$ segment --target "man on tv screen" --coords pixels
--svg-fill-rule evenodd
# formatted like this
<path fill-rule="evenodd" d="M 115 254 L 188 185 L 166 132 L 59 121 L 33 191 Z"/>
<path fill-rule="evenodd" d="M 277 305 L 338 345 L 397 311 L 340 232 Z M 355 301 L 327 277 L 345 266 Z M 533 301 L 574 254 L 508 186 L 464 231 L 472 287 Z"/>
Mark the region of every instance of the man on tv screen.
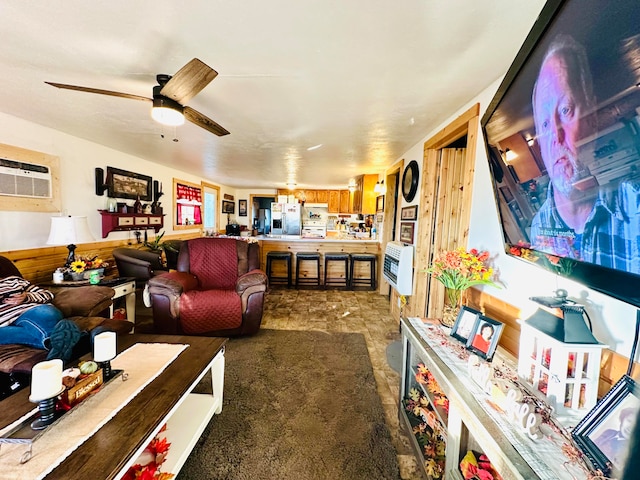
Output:
<path fill-rule="evenodd" d="M 536 134 L 544 164 L 550 179 L 547 197 L 531 223 L 531 242 L 534 249 L 555 255 L 579 260 L 634 273 L 640 273 L 640 175 L 625 178 L 607 187 L 601 187 L 578 152 L 579 141 L 596 132 L 593 127 L 596 104 L 588 61 L 584 48 L 568 35 L 559 35 L 550 45 L 543 59 L 533 91 L 532 102 Z M 584 155 L 585 149 L 579 152 Z"/>

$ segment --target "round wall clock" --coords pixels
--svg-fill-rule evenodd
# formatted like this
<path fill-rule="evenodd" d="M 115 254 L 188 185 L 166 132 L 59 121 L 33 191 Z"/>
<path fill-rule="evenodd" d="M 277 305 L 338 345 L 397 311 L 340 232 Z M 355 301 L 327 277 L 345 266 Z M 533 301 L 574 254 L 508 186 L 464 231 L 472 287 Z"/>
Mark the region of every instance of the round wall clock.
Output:
<path fill-rule="evenodd" d="M 413 160 L 412 159 L 406 167 L 403 174 L 402 183 L 402 193 L 405 201 L 409 202 L 413 201 L 414 198 L 417 191 L 419 175 L 419 169 L 417 161 Z"/>

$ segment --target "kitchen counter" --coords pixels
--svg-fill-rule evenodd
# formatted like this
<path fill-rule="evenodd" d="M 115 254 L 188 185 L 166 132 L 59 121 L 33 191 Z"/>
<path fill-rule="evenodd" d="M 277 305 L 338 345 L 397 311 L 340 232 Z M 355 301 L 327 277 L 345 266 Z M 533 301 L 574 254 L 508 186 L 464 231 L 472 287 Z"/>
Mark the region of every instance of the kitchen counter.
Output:
<path fill-rule="evenodd" d="M 368 238 L 358 239 L 354 237 L 346 238 L 333 237 L 325 238 L 303 238 L 299 236 L 284 235 L 280 236 L 267 236 L 263 235 L 256 237 L 260 244 L 260 257 L 261 269 L 266 272 L 266 255 L 272 251 L 287 251 L 292 253 L 292 280 L 295 285 L 296 269 L 295 255 L 300 252 L 317 252 L 321 254 L 321 265 L 320 278 L 323 285 L 324 271 L 324 254 L 329 252 L 362 253 L 372 253 L 378 255 L 377 270 L 378 285 L 380 283 L 382 263 L 381 246 L 378 240 Z M 304 262 L 301 266 L 300 277 L 315 277 L 315 265 L 311 262 Z M 286 270 L 283 262 L 274 262 L 273 268 L 275 276 L 286 276 Z M 333 273 L 340 271 L 340 265 L 334 262 L 329 265 L 330 277 L 340 276 Z M 356 275 L 368 275 L 368 264 L 356 266 Z"/>
<path fill-rule="evenodd" d="M 317 238 L 313 238 L 309 237 L 307 238 L 297 235 L 261 235 L 254 237 L 259 241 L 290 242 L 307 242 L 338 243 L 353 242 L 372 243 L 374 244 L 379 242 L 379 240 L 367 237 L 361 238 L 357 238 L 353 236 L 349 236 L 344 238 L 335 237 Z"/>

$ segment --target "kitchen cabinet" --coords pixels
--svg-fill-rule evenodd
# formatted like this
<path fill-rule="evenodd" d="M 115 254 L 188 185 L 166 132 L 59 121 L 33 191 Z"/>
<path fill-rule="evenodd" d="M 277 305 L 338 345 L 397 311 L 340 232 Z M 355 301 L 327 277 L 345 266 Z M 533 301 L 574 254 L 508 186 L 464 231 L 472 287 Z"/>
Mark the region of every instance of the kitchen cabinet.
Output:
<path fill-rule="evenodd" d="M 328 213 L 341 213 L 340 208 L 340 190 L 329 190 L 328 193 Z"/>
<path fill-rule="evenodd" d="M 352 213 L 352 193 L 348 190 L 340 190 L 340 202 L 339 213 Z"/>
<path fill-rule="evenodd" d="M 308 202 L 311 203 L 315 203 L 328 204 L 329 200 L 329 191 L 327 190 L 316 190 L 315 192 L 316 194 L 316 198 L 315 202 Z"/>
<path fill-rule="evenodd" d="M 378 180 L 378 176 L 374 174 L 367 174 L 356 177 L 355 181 L 356 185 L 353 194 L 352 213 L 371 214 L 376 214 L 376 197 L 375 186 Z"/>
<path fill-rule="evenodd" d="M 125 213 L 111 212 L 104 210 L 99 210 L 102 217 L 102 237 L 106 238 L 111 231 L 121 231 L 140 230 L 153 229 L 157 234 L 163 226 L 163 214 L 147 214 Z"/>

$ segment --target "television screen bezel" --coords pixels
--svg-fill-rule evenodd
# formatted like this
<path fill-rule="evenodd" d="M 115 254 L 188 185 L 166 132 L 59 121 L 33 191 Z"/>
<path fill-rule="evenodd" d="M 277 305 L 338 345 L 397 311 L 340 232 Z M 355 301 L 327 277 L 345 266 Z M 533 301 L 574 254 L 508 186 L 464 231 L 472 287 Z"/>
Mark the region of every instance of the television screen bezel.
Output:
<path fill-rule="evenodd" d="M 504 219 L 500 209 L 498 185 L 500 177 L 509 173 L 502 170 L 502 166 L 493 159 L 487 131 L 487 125 L 523 69 L 528 63 L 553 23 L 561 14 L 562 9 L 566 8 L 569 2 L 562 0 L 548 0 L 504 77 L 481 119 L 481 126 L 487 159 L 489 164 L 496 208 L 499 219 L 505 252 L 508 255 L 574 280 L 592 289 L 637 307 L 640 307 L 640 289 L 636 288 L 640 280 L 640 275 L 613 269 L 586 262 L 576 261 L 570 273 L 560 272 L 547 262 L 540 262 L 535 259 L 529 260 L 518 255 L 514 255 L 510 250 L 511 245 L 507 241 Z M 545 253 L 533 251 L 539 259 Z"/>

